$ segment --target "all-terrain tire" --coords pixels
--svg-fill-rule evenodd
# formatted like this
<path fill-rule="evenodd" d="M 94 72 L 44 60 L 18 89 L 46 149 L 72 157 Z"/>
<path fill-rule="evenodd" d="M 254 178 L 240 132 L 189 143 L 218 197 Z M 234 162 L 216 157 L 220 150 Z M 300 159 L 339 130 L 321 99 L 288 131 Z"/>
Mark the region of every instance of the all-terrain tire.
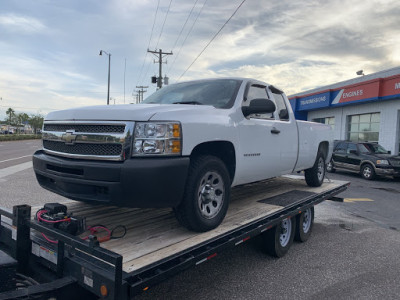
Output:
<path fill-rule="evenodd" d="M 224 163 L 217 157 L 209 155 L 204 155 L 193 158 L 191 162 L 182 202 L 174 210 L 176 217 L 180 224 L 193 231 L 202 232 L 208 231 L 217 227 L 223 220 L 226 214 L 228 208 L 230 196 L 230 187 L 231 183 L 229 173 Z"/>
<path fill-rule="evenodd" d="M 305 170 L 305 179 L 307 184 L 312 187 L 318 187 L 322 185 L 325 175 L 325 157 L 323 153 L 324 152 L 318 151 L 316 159 L 314 165 L 310 168 Z"/>

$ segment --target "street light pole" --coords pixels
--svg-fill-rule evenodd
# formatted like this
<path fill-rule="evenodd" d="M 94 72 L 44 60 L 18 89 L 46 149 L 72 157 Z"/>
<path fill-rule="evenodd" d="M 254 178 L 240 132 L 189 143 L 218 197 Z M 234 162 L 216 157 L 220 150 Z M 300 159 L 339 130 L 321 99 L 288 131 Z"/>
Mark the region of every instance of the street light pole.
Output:
<path fill-rule="evenodd" d="M 107 105 L 109 105 L 110 97 L 110 68 L 111 58 L 111 54 L 106 52 L 107 51 L 102 50 L 101 49 L 99 54 L 101 57 L 104 52 L 107 56 L 108 55 L 109 60 L 108 69 L 108 84 L 107 101 Z"/>

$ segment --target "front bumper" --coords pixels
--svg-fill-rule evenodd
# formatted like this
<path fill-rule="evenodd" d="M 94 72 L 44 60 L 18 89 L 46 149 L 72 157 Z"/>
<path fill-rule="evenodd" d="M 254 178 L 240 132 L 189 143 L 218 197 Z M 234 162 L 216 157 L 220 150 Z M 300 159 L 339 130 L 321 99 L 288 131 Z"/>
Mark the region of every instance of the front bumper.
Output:
<path fill-rule="evenodd" d="M 105 204 L 130 207 L 146 208 L 173 207 L 178 205 L 182 199 L 190 161 L 189 157 L 167 158 L 133 158 L 120 162 L 78 160 L 58 157 L 46 154 L 43 150 L 38 150 L 33 157 L 33 166 L 39 184 L 46 189 L 71 199 L 93 203 Z"/>
<path fill-rule="evenodd" d="M 379 166 L 376 166 L 375 171 L 377 175 L 386 176 L 384 175 L 395 176 L 400 176 L 400 168 L 396 168 L 392 166 L 387 166 L 383 167 Z"/>

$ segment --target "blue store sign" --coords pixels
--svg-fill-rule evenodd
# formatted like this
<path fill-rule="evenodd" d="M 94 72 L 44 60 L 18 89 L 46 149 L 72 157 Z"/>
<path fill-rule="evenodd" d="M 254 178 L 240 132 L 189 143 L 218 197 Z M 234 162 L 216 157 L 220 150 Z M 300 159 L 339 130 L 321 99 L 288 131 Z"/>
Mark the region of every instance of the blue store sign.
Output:
<path fill-rule="evenodd" d="M 321 108 L 328 107 L 330 103 L 330 92 L 327 92 L 323 93 L 310 96 L 297 98 L 296 100 L 297 110 L 300 111 L 316 109 Z"/>

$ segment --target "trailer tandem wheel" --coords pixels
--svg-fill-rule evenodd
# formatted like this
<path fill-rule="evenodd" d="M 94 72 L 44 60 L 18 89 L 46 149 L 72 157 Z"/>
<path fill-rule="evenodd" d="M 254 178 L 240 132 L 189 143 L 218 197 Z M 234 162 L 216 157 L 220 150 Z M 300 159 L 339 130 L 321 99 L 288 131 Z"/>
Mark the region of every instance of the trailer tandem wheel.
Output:
<path fill-rule="evenodd" d="M 296 229 L 295 240 L 299 242 L 306 242 L 308 239 L 310 237 L 314 221 L 314 207 L 310 207 L 303 211 L 303 212 L 296 216 Z"/>
<path fill-rule="evenodd" d="M 267 231 L 263 235 L 264 243 L 267 253 L 271 255 L 279 258 L 284 256 L 288 251 L 293 242 L 295 234 L 296 228 L 296 221 L 291 218 L 287 218 L 282 220 L 279 224 Z"/>

